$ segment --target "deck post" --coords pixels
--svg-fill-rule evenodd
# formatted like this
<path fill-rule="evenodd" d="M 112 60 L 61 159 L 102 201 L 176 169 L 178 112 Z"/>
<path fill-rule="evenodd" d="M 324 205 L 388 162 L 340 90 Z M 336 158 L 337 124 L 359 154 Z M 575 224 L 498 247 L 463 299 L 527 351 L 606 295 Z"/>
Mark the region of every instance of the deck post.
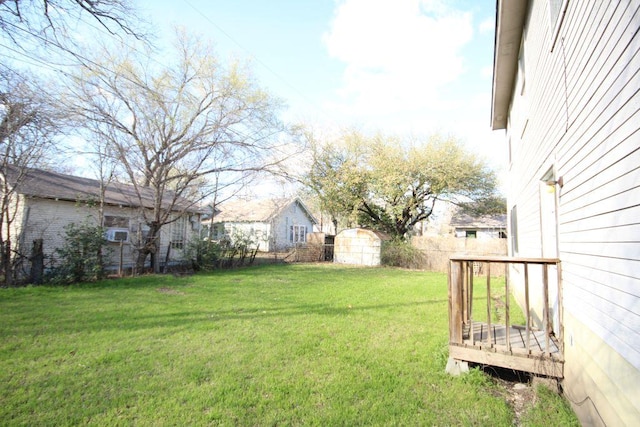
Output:
<path fill-rule="evenodd" d="M 487 336 L 489 345 L 493 347 L 492 333 L 491 310 L 491 297 L 490 274 L 490 263 L 486 263 L 487 267 L 486 279 L 487 295 L 487 322 L 488 334 Z"/>
<path fill-rule="evenodd" d="M 557 273 L 558 295 L 558 310 L 559 324 L 558 339 L 561 353 L 564 354 L 564 331 L 563 308 L 563 296 L 562 275 L 562 271 L 561 262 L 556 263 Z"/>
<path fill-rule="evenodd" d="M 527 354 L 531 354 L 530 347 L 530 335 L 531 329 L 530 312 L 529 289 L 529 285 L 528 264 L 524 262 L 524 278 L 525 300 L 525 305 L 526 327 L 526 348 Z"/>
<path fill-rule="evenodd" d="M 510 291 L 509 284 L 508 269 L 505 273 L 505 315 L 506 337 L 506 343 L 507 351 L 511 351 L 510 326 Z"/>
<path fill-rule="evenodd" d="M 468 316 L 468 276 L 469 270 L 467 262 L 461 262 L 461 273 L 460 275 L 462 279 L 461 294 L 461 300 L 463 332 L 464 336 L 464 328 L 467 324 Z"/>
<path fill-rule="evenodd" d="M 549 292 L 548 285 L 549 287 L 548 275 L 548 264 L 543 264 L 543 325 L 545 333 L 545 355 L 549 356 L 549 341 L 550 335 L 552 328 L 550 321 L 549 304 Z"/>
<path fill-rule="evenodd" d="M 455 261 L 450 261 L 449 266 L 449 309 L 450 317 L 449 328 L 450 342 L 458 344 L 461 344 L 463 340 L 462 333 L 462 314 L 461 309 L 462 305 L 461 294 L 462 283 L 461 264 Z"/>
<path fill-rule="evenodd" d="M 471 271 L 469 274 L 469 324 L 473 325 L 473 263 L 471 263 Z"/>

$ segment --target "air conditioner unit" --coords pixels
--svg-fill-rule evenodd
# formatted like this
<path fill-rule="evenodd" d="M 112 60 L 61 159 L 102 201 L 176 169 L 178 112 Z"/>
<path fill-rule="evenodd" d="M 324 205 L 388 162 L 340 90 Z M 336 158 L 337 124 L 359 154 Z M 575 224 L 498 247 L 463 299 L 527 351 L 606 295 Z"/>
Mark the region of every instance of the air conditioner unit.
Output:
<path fill-rule="evenodd" d="M 106 231 L 106 240 L 109 242 L 129 242 L 129 230 L 120 228 L 111 228 Z"/>

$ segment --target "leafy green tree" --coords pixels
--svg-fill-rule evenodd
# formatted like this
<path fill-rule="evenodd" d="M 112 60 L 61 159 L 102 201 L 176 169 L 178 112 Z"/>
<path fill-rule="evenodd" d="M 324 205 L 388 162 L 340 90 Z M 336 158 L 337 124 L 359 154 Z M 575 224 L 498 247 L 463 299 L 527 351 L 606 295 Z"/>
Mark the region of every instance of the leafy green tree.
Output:
<path fill-rule="evenodd" d="M 351 131 L 335 142 L 312 144 L 314 154 L 311 168 L 305 179 L 306 183 L 317 195 L 324 209 L 350 226 L 354 223 L 388 233 L 396 237 L 405 237 L 416 224 L 429 218 L 437 201 L 448 201 L 458 204 L 471 200 L 479 201 L 495 197 L 496 175 L 483 161 L 464 149 L 461 143 L 453 138 L 444 138 L 437 135 L 422 143 L 418 143 L 380 134 L 370 137 Z"/>
<path fill-rule="evenodd" d="M 367 179 L 365 171 L 359 166 L 366 163 L 366 142 L 360 133 L 353 131 L 344 132 L 339 143 L 329 143 L 315 140 L 312 135 L 307 135 L 312 154 L 312 164 L 309 171 L 303 179 L 305 184 L 318 199 L 321 209 L 329 214 L 337 231 L 339 222 L 349 226 L 355 222 L 359 205 L 367 190 Z"/>
<path fill-rule="evenodd" d="M 473 216 L 495 215 L 507 213 L 507 205 L 506 198 L 499 196 L 493 196 L 480 201 L 464 203 L 460 204 L 461 211 L 459 212 Z"/>

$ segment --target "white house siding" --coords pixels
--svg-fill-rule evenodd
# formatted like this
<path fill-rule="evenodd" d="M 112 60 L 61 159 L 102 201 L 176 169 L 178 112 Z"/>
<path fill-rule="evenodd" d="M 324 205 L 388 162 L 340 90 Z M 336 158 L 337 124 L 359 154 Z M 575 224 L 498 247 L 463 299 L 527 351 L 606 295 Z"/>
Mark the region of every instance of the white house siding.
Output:
<path fill-rule="evenodd" d="M 249 238 L 254 243 L 250 245 L 250 248 L 266 252 L 270 251 L 272 246 L 269 237 L 271 228 L 269 223 L 257 222 L 229 222 L 222 224 L 224 231 L 220 230 L 215 238 L 220 238 L 225 235 L 230 237 L 232 240 L 239 237 L 244 237 Z"/>
<path fill-rule="evenodd" d="M 38 198 L 27 198 L 21 197 L 23 208 L 23 216 L 20 222 L 24 226 L 21 238 L 21 245 L 24 251 L 30 252 L 34 240 L 43 239 L 43 249 L 46 256 L 50 259 L 54 254 L 56 248 L 61 248 L 64 244 L 65 231 L 64 227 L 68 224 L 73 223 L 80 224 L 87 220 L 96 221 L 94 216 L 97 212 L 88 210 L 72 202 Z"/>
<path fill-rule="evenodd" d="M 293 247 L 297 242 L 291 240 L 290 231 L 290 226 L 299 226 L 306 227 L 307 234 L 313 232 L 313 226 L 314 224 L 300 204 L 296 201 L 282 210 L 274 220 L 273 227 L 273 236 L 275 237 L 274 246 L 277 250 L 287 249 Z"/>
<path fill-rule="evenodd" d="M 240 218 L 236 221 L 226 221 L 217 223 L 213 226 L 218 230 L 214 238 L 219 239 L 226 235 L 233 241 L 237 235 L 249 237 L 255 242 L 260 242 L 259 250 L 264 252 L 286 250 L 294 247 L 297 242 L 291 240 L 291 226 L 306 227 L 306 233 L 312 233 L 314 223 L 307 213 L 306 209 L 296 200 L 295 200 L 274 214 L 270 214 L 271 219 L 265 220 L 243 220 Z M 224 227 L 224 231 L 220 230 L 221 225 Z M 306 241 L 306 234 L 303 239 Z"/>
<path fill-rule="evenodd" d="M 461 229 L 455 229 L 455 236 L 458 238 L 467 238 L 467 231 L 476 231 L 476 236 L 475 238 L 480 240 L 499 239 L 501 230 L 485 229 L 467 229 L 469 230 Z"/>
<path fill-rule="evenodd" d="M 25 198 L 21 196 L 22 215 L 16 222 L 16 232 L 23 231 L 20 237 L 20 244 L 24 253 L 30 254 L 34 239 L 43 239 L 43 250 L 48 259 L 55 258 L 55 248 L 61 248 L 65 243 L 65 226 L 71 223 L 80 224 L 86 221 L 92 221 L 97 224 L 98 208 L 82 206 L 74 202 L 39 198 Z M 123 268 L 134 266 L 136 253 L 133 245 L 138 239 L 138 231 L 141 227 L 142 222 L 137 209 L 106 206 L 104 210 L 104 215 L 128 217 L 130 219 L 129 228 L 130 241 L 123 244 Z M 108 253 L 109 258 L 106 264 L 112 268 L 117 268 L 120 257 L 120 243 L 107 243 Z M 168 223 L 161 231 L 160 261 L 164 262 L 169 242 L 171 237 L 170 232 L 171 227 Z M 186 240 L 194 238 L 197 234 L 197 230 L 193 230 L 191 224 L 187 221 L 186 234 Z M 183 251 L 172 247 L 170 260 L 181 260 Z"/>
<path fill-rule="evenodd" d="M 540 200 L 548 189 L 540 184 L 547 169 L 554 168 L 564 185 L 558 192 L 558 250 L 562 262 L 565 317 L 565 392 L 583 422 L 613 425 L 640 425 L 640 262 L 640 94 L 640 3 L 636 1 L 568 1 L 568 8 L 554 48 L 551 53 L 552 30 L 549 24 L 548 1 L 531 1 L 523 38 L 523 62 L 514 88 L 507 133 L 510 144 L 509 208 L 517 206 L 517 242 L 520 256 L 550 256 L 548 245 L 543 250 Z"/>

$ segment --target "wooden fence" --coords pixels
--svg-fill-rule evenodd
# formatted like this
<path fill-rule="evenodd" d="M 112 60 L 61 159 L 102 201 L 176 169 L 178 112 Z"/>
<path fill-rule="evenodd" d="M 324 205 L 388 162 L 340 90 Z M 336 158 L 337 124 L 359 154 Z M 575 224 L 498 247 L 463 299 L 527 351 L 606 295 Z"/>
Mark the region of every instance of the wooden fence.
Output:
<path fill-rule="evenodd" d="M 443 272 L 448 272 L 450 258 L 456 256 L 503 256 L 507 255 L 507 239 L 481 239 L 459 238 L 452 236 L 417 236 L 412 238 L 412 245 L 423 252 L 424 256 L 424 264 L 421 268 L 425 270 Z M 476 274 L 482 273 L 483 264 L 478 264 Z M 501 272 L 497 269 L 494 274 Z M 505 270 L 502 268 L 502 275 Z"/>

